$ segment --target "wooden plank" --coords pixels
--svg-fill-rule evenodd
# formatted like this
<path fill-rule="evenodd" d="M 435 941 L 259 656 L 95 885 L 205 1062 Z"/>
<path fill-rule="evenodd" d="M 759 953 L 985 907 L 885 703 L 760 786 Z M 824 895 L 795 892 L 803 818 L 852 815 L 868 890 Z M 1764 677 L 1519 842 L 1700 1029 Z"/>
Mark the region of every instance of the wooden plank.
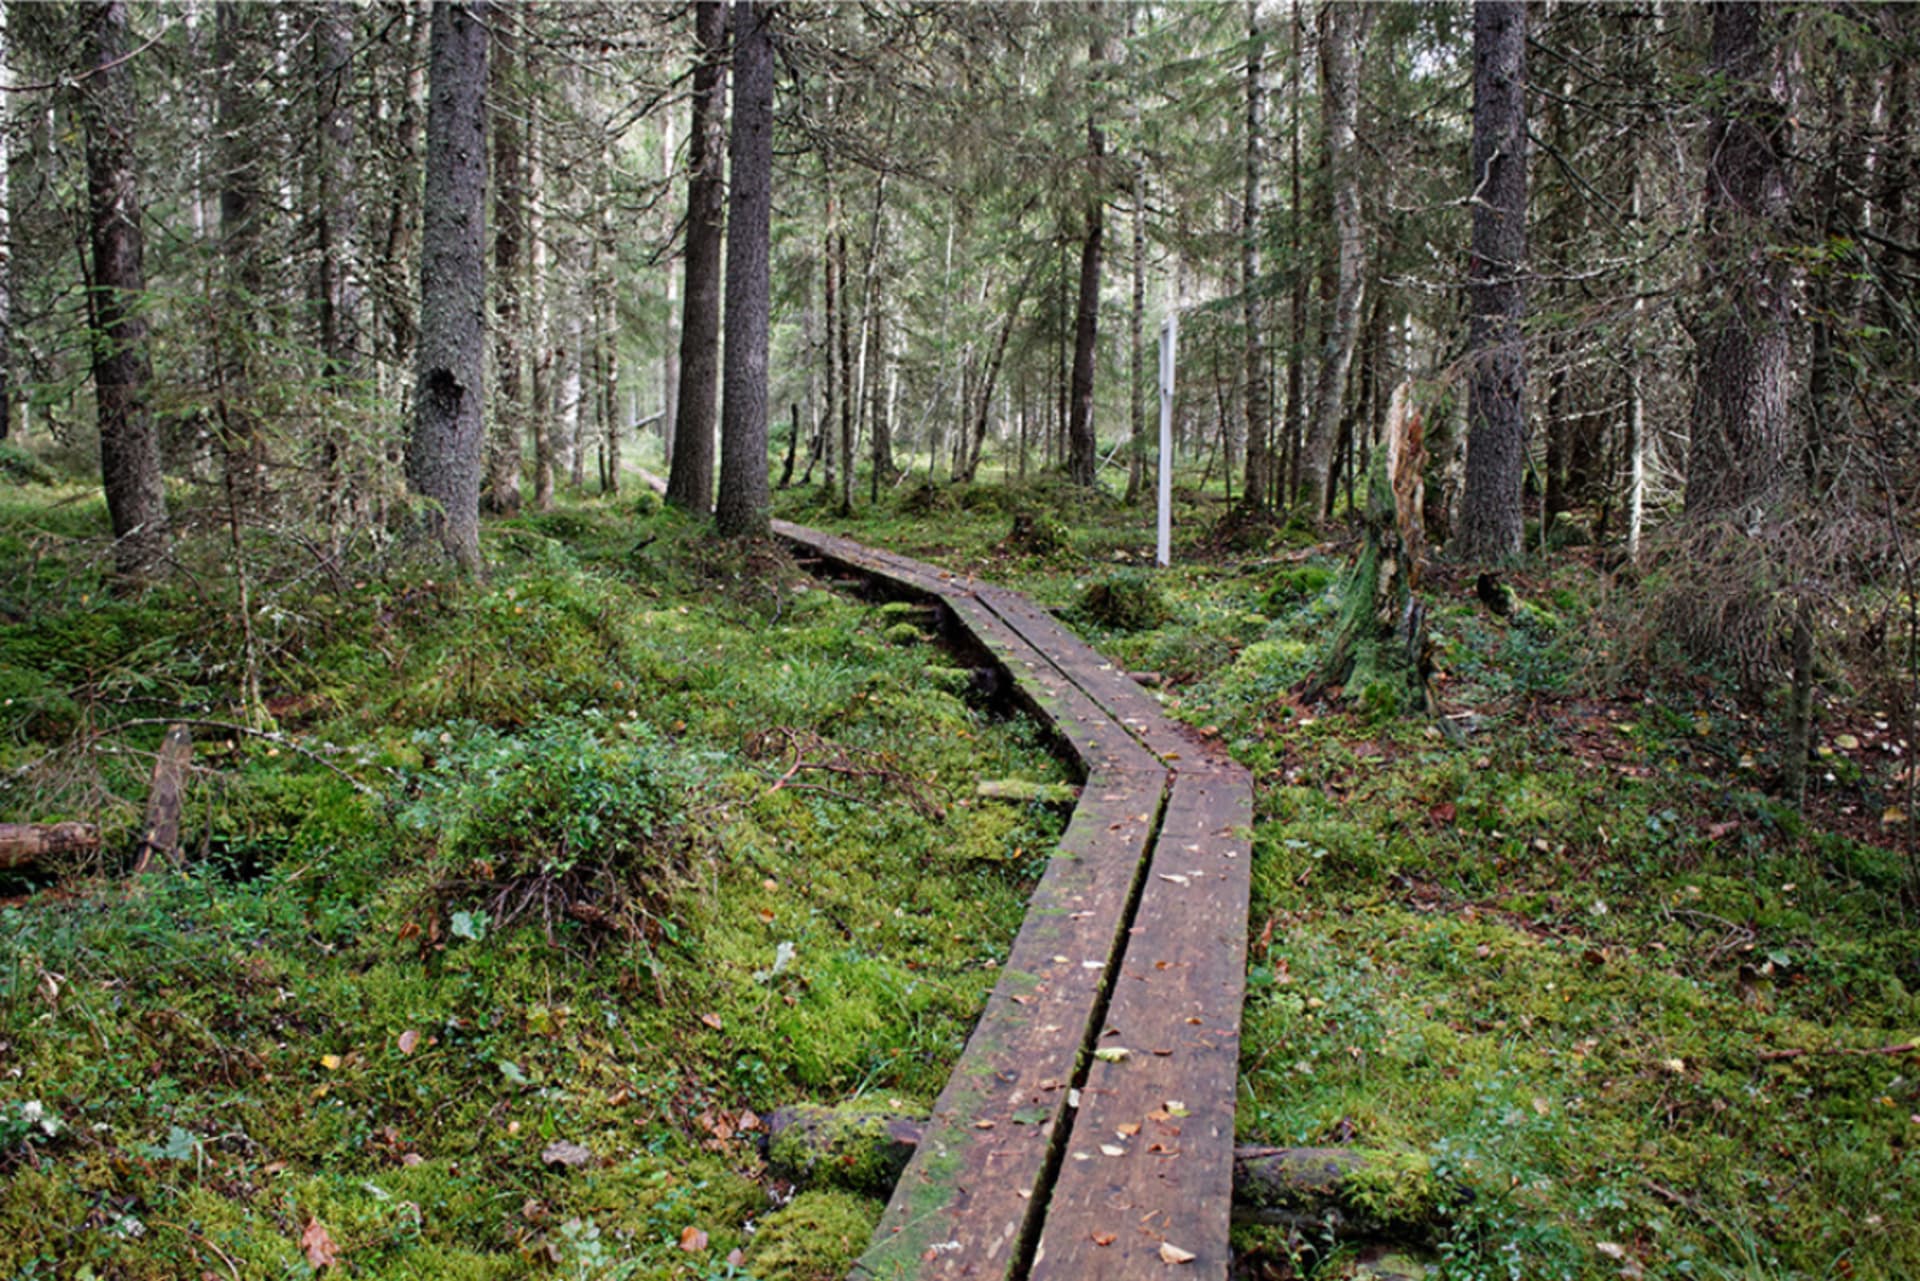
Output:
<path fill-rule="evenodd" d="M 1234 1119 L 1250 866 L 1251 785 L 1243 770 L 1231 766 L 1177 775 L 1101 1033 L 1084 1083 L 1030 1274 L 1031 1281 L 1064 1281 L 1161 1276 L 1177 1261 L 1181 1279 L 1223 1281 L 1229 1269 L 1228 1230 L 1232 1202 Z"/>
<path fill-rule="evenodd" d="M 1092 1036 L 1108 973 L 1120 948 L 1126 915 L 1163 794 L 1163 773 L 1094 775 L 1034 895 L 1005 967 L 919 1145 L 895 1189 L 872 1243 L 852 1272 L 859 1278 L 1007 1278 L 1014 1274 L 1044 1208 L 1048 1170 L 1078 1061 Z"/>
<path fill-rule="evenodd" d="M 1048 654 L 1070 674 L 1083 690 L 1164 762 L 1196 761 L 1203 750 L 1192 732 L 1168 720 L 1157 700 L 1140 687 L 1125 672 L 1025 595 L 1000 588 L 982 587 L 978 593 L 983 602 L 1036 649 Z"/>

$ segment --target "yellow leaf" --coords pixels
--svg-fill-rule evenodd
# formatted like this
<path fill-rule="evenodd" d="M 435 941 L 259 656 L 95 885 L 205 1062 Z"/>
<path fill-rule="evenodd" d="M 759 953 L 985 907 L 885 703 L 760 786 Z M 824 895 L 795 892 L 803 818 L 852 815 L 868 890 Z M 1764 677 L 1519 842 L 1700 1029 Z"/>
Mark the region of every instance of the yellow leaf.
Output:
<path fill-rule="evenodd" d="M 322 1067 L 329 1071 L 338 1070 L 342 1064 L 342 1057 L 333 1053 L 322 1056 L 320 1060 Z"/>
<path fill-rule="evenodd" d="M 1898 806 L 1889 806 L 1883 813 L 1881 820 L 1882 825 L 1890 827 L 1905 824 L 1908 820 L 1908 816 L 1905 810 Z"/>

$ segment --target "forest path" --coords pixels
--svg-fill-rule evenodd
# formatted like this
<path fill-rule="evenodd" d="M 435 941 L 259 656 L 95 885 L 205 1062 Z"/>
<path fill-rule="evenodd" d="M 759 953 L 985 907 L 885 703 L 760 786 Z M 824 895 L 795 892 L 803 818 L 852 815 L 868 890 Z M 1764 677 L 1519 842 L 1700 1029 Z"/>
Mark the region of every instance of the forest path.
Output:
<path fill-rule="evenodd" d="M 1226 1277 L 1240 1016 L 1243 993 L 1253 796 L 1249 774 L 1166 719 L 1150 695 L 1026 596 L 818 531 L 776 520 L 775 534 L 836 576 L 856 576 L 874 594 L 935 604 L 949 642 L 1000 669 L 1016 699 L 1047 724 L 1085 772 L 1081 799 L 1035 892 L 996 985 L 854 1277 L 1033 1279 Z"/>

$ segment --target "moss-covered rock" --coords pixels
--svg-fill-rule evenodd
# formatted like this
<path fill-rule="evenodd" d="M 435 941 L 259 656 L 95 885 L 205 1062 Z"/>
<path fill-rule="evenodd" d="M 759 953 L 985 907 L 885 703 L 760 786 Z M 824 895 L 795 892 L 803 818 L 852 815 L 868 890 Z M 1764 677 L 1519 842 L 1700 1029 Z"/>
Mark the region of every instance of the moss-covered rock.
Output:
<path fill-rule="evenodd" d="M 840 1281 L 864 1250 L 884 1208 L 879 1201 L 835 1189 L 803 1192 L 764 1220 L 746 1252 L 746 1261 L 754 1276 L 764 1281 Z"/>

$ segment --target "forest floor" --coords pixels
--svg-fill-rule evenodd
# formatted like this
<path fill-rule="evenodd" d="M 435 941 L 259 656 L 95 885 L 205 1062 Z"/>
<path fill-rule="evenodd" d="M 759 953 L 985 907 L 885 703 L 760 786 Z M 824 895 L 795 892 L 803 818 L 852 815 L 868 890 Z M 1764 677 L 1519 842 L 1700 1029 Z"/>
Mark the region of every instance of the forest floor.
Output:
<path fill-rule="evenodd" d="M 1064 780 L 1035 726 L 968 704 L 962 674 L 897 615 L 822 590 L 778 554 L 733 555 L 641 494 L 488 524 L 489 580 L 465 585 L 359 545 L 333 574 L 297 542 L 263 528 L 246 545 L 252 626 L 240 627 L 234 557 L 212 513 L 184 512 L 183 574 L 135 600 L 105 591 L 101 504 L 84 489 L 20 485 L 0 492 L 0 820 L 83 817 L 104 823 L 113 857 L 0 888 L 0 1276 L 837 1277 L 879 1212 L 878 1200 L 816 1190 L 778 1208 L 752 1138 L 768 1109 L 801 1100 L 921 1108 L 943 1084 L 1060 822 L 1054 810 L 974 799 L 983 779 Z M 1215 505 L 1186 494 L 1175 569 L 1154 573 L 1145 515 L 1048 486 L 897 490 L 876 514 L 833 520 L 813 490 L 779 495 L 779 514 L 1029 591 L 1255 771 L 1260 810 L 1239 1124 L 1243 1141 L 1410 1153 L 1430 1170 L 1439 1205 L 1422 1248 L 1444 1278 L 1918 1276 L 1920 935 L 1899 807 L 1908 751 L 1890 707 L 1834 702 L 1805 818 L 1778 802 L 1776 718 L 1647 644 L 1635 601 L 1577 547 L 1532 562 L 1509 581 L 1534 608 L 1497 619 L 1443 566 L 1431 575 L 1438 717 L 1299 698 L 1331 617 L 1346 546 L 1281 532 L 1246 552 L 1209 544 Z M 161 729 L 181 717 L 199 722 L 184 866 L 127 880 L 124 865 Z M 1240 1243 L 1248 1276 L 1344 1276 L 1365 1251 L 1309 1233 L 1249 1230 Z"/>

